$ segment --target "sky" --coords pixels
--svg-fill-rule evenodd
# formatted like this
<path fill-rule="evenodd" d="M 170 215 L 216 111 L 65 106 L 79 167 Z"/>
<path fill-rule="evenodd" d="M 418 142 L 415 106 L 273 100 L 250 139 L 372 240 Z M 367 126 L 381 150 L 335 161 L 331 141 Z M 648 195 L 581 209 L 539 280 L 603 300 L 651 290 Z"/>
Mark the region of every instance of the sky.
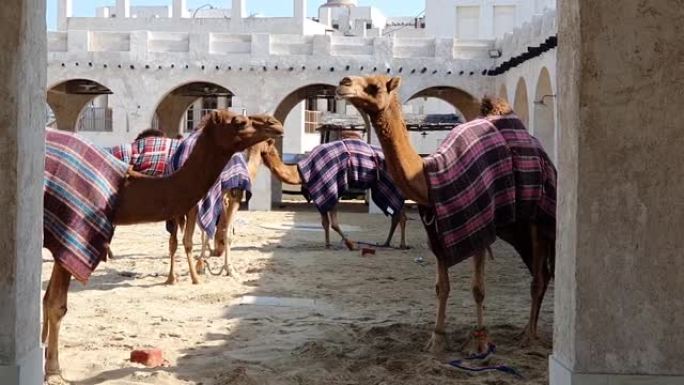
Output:
<path fill-rule="evenodd" d="M 374 6 L 382 10 L 386 16 L 416 16 L 424 10 L 424 0 L 358 0 L 359 6 Z M 289 16 L 293 15 L 292 0 L 246 0 L 247 14 L 259 13 L 265 16 Z M 73 0 L 73 15 L 77 17 L 95 16 L 95 9 L 99 6 L 115 5 L 115 0 Z M 191 9 L 207 4 L 222 8 L 230 8 L 231 0 L 187 0 L 187 6 Z M 48 30 L 54 30 L 56 26 L 57 0 L 47 0 L 47 20 Z M 171 5 L 173 0 L 131 0 L 131 5 Z M 308 17 L 316 16 L 318 7 L 326 1 L 323 0 L 308 0 Z"/>

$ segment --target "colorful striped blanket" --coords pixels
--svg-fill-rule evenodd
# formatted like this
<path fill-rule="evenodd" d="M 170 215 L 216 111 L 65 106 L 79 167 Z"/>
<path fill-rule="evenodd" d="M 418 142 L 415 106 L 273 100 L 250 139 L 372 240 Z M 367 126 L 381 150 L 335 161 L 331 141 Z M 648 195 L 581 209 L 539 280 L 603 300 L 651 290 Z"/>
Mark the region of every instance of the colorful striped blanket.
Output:
<path fill-rule="evenodd" d="M 555 235 L 556 189 L 556 170 L 538 140 L 529 134 L 520 120 L 514 115 L 475 120 L 455 127 L 434 154 L 424 158 L 425 173 L 429 188 L 431 207 L 420 207 L 421 216 L 436 255 L 447 259 L 447 265 L 452 266 L 489 246 L 496 238 L 496 228 L 518 222 L 531 222 L 539 224 L 544 232 Z"/>
<path fill-rule="evenodd" d="M 207 193 L 198 203 L 198 222 L 201 229 L 210 237 L 214 237 L 218 221 L 223 211 L 223 192 L 228 192 L 233 189 L 240 189 L 246 192 L 246 198 L 248 201 L 251 197 L 251 179 L 248 171 L 246 158 L 242 152 L 234 154 L 224 168 L 219 177 Z M 181 168 L 192 152 L 201 132 L 197 130 L 183 140 L 179 145 L 176 152 L 173 154 L 167 167 L 167 173 L 169 174 L 174 172 Z M 167 221 L 167 230 L 171 231 L 173 225 Z"/>
<path fill-rule="evenodd" d="M 357 139 L 344 139 L 320 145 L 314 148 L 308 156 L 298 162 L 298 167 L 302 180 L 302 192 L 308 201 L 313 201 L 320 213 L 327 213 L 335 206 L 342 195 L 350 189 L 371 189 L 371 197 L 377 206 L 387 215 L 394 215 L 399 213 L 404 203 L 404 198 L 391 179 L 385 168 L 384 154 L 380 148 Z"/>
<path fill-rule="evenodd" d="M 133 166 L 133 170 L 152 176 L 160 176 L 165 175 L 167 165 L 172 155 L 176 150 L 180 142 L 179 140 L 160 137 L 146 137 L 128 144 L 124 144 L 111 147 L 105 149 L 117 158 L 130 165 Z"/>
<path fill-rule="evenodd" d="M 111 240 L 114 229 L 112 222 L 119 189 L 125 179 L 127 165 L 100 148 L 75 135 L 61 131 L 46 129 L 46 145 L 44 183 L 44 247 L 50 250 L 56 260 L 79 281 L 85 283 L 99 263 L 106 255 L 106 247 Z"/>

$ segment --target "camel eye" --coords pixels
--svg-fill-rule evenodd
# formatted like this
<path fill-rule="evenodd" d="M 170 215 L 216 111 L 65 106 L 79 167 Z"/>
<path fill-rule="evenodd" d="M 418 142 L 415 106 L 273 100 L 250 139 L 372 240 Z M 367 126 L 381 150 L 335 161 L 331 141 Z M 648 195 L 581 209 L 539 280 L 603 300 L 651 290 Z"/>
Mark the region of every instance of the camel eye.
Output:
<path fill-rule="evenodd" d="M 369 95 L 375 95 L 377 94 L 379 89 L 378 88 L 376 85 L 372 84 L 371 84 L 367 86 L 366 91 Z"/>

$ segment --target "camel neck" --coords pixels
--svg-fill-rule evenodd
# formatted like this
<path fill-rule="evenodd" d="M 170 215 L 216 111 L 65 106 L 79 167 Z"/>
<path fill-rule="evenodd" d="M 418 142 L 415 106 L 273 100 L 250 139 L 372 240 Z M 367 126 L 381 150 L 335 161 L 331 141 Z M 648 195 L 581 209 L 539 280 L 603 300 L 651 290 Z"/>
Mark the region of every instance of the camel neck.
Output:
<path fill-rule="evenodd" d="M 283 163 L 281 158 L 275 149 L 263 154 L 264 165 L 282 182 L 294 185 L 301 185 L 302 183 L 298 169 L 296 165 L 287 165 Z"/>
<path fill-rule="evenodd" d="M 211 139 L 209 135 L 209 130 L 205 129 L 199 135 L 190 155 L 179 170 L 167 177 L 151 177 L 133 172 L 128 177 L 122 190 L 114 220 L 115 224 L 128 224 L 161 221 L 184 215 L 207 193 L 216 180 L 234 152 L 219 148 Z"/>
<path fill-rule="evenodd" d="M 388 172 L 397 186 L 407 198 L 428 206 L 429 200 L 427 190 L 427 183 L 425 178 L 422 159 L 412 146 L 410 142 L 401 107 L 395 95 L 387 108 L 379 112 L 368 114 L 375 129 L 384 154 Z"/>
<path fill-rule="evenodd" d="M 258 148 L 258 146 L 254 146 L 249 149 L 248 154 L 247 167 L 250 179 L 253 182 L 255 179 L 258 172 L 259 166 L 261 165 L 262 161 Z"/>

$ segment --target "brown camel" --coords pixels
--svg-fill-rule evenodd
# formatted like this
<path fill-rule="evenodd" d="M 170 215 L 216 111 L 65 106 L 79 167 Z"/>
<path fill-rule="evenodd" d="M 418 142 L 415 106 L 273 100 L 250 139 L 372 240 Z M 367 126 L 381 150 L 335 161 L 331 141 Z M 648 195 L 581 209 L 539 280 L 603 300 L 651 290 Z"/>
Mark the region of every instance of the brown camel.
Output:
<path fill-rule="evenodd" d="M 437 203 L 431 199 L 435 190 L 428 185 L 427 162 L 416 153 L 409 140 L 400 102 L 397 95 L 400 77 L 379 76 L 347 77 L 342 79 L 337 90 L 338 97 L 344 98 L 369 115 L 384 152 L 389 173 L 407 198 L 414 200 L 421 206 L 421 214 L 435 212 L 433 208 Z M 484 276 L 485 249 L 494 241 L 494 234 L 512 245 L 520 255 L 533 276 L 531 289 L 532 303 L 528 324 L 521 336 L 527 344 L 537 339 L 537 322 L 542 301 L 553 272 L 553 263 L 555 256 L 555 217 L 553 226 L 543 226 L 533 221 L 526 222 L 517 219 L 512 223 L 492 229 L 491 239 L 469 254 L 457 256 L 459 261 L 472 255 L 475 267 L 472 288 L 477 310 L 477 328 L 473 335 L 477 340 L 479 352 L 485 350 L 489 342 L 483 320 L 483 304 L 485 295 Z M 430 245 L 437 258 L 437 277 L 436 288 L 438 307 L 435 325 L 431 339 L 426 348 L 435 353 L 446 350 L 445 329 L 446 306 L 450 288 L 448 270 L 454 259 L 440 242 L 440 234 L 444 229 L 437 229 L 437 219 L 422 215 L 423 222 L 430 237 Z M 483 112 L 491 117 L 492 113 L 507 114 L 512 111 L 502 102 L 492 103 L 489 99 L 483 105 Z M 553 182 L 553 211 L 555 216 L 555 169 L 551 165 Z M 519 123 L 518 135 L 528 135 L 523 125 Z M 519 122 L 515 115 L 507 115 L 512 121 Z M 510 160 L 515 156 L 508 155 Z"/>
<path fill-rule="evenodd" d="M 255 127 L 250 123 L 250 119 L 224 110 L 210 112 L 201 122 L 202 133 L 193 152 L 180 170 L 166 177 L 151 177 L 131 170 L 125 171 L 125 179 L 117 188 L 117 200 L 110 206 L 109 228 L 115 225 L 126 225 L 162 221 L 183 215 L 208 191 L 232 155 L 254 144 L 269 138 L 282 135 L 283 131 L 282 125 L 274 121 L 269 125 Z M 67 311 L 67 298 L 68 290 L 74 270 L 68 270 L 57 257 L 61 253 L 60 246 L 52 245 L 51 251 L 55 257 L 55 262 L 43 301 L 44 311 L 42 342 L 47 344 L 45 370 L 46 380 L 62 382 L 58 355 L 59 349 L 59 333 L 61 322 Z M 101 250 L 97 250 L 97 255 L 105 255 L 104 243 L 100 243 Z M 84 151 L 94 153 L 96 149 L 86 148 Z M 44 231 L 47 239 L 48 230 L 44 225 Z M 46 211 L 49 206 L 46 199 Z M 48 176 L 46 164 L 46 181 Z M 63 161 L 58 159 L 58 165 Z"/>
<path fill-rule="evenodd" d="M 209 255 L 216 256 L 224 255 L 224 265 L 217 275 L 225 272 L 229 276 L 234 276 L 235 272 L 230 263 L 230 249 L 233 238 L 233 223 L 236 213 L 245 194 L 245 190 L 241 188 L 232 188 L 228 191 L 223 191 L 222 208 L 214 239 L 215 248 L 209 251 Z M 190 274 L 193 285 L 200 283 L 199 275 L 208 269 L 204 260 L 200 259 L 193 267 L 192 260 L 193 238 L 195 226 L 197 222 L 198 211 L 197 204 L 182 218 L 175 218 L 175 223 L 170 230 L 169 243 L 170 269 L 166 284 L 174 284 L 178 281 L 175 271 L 175 254 L 178 246 L 177 229 L 183 229 L 183 245 L 190 268 Z M 265 142 L 261 142 L 247 148 L 247 170 L 250 180 L 254 180 L 261 162 L 261 154 L 269 147 Z M 267 116 L 250 116 L 252 124 L 256 127 L 273 125 L 277 122 L 274 118 Z M 202 232 L 202 251 L 200 257 L 204 257 L 208 241 L 205 237 L 206 233 Z"/>
<path fill-rule="evenodd" d="M 278 151 L 274 145 L 270 145 L 268 151 L 262 154 L 264 165 L 282 182 L 294 185 L 302 185 L 303 181 L 297 165 L 287 165 L 283 163 Z M 336 206 L 332 206 L 332 209 L 325 213 L 321 212 L 321 220 L 325 235 L 325 243 L 326 247 L 331 247 L 330 238 L 330 227 L 334 230 L 341 236 L 347 247 L 351 250 L 356 249 L 356 244 L 346 236 L 339 225 Z M 400 225 L 400 231 L 401 237 L 400 248 L 404 249 L 407 248 L 405 239 L 406 217 L 404 208 L 402 207 L 399 213 L 391 216 L 391 224 L 388 236 L 382 247 L 389 247 L 397 226 Z"/>

